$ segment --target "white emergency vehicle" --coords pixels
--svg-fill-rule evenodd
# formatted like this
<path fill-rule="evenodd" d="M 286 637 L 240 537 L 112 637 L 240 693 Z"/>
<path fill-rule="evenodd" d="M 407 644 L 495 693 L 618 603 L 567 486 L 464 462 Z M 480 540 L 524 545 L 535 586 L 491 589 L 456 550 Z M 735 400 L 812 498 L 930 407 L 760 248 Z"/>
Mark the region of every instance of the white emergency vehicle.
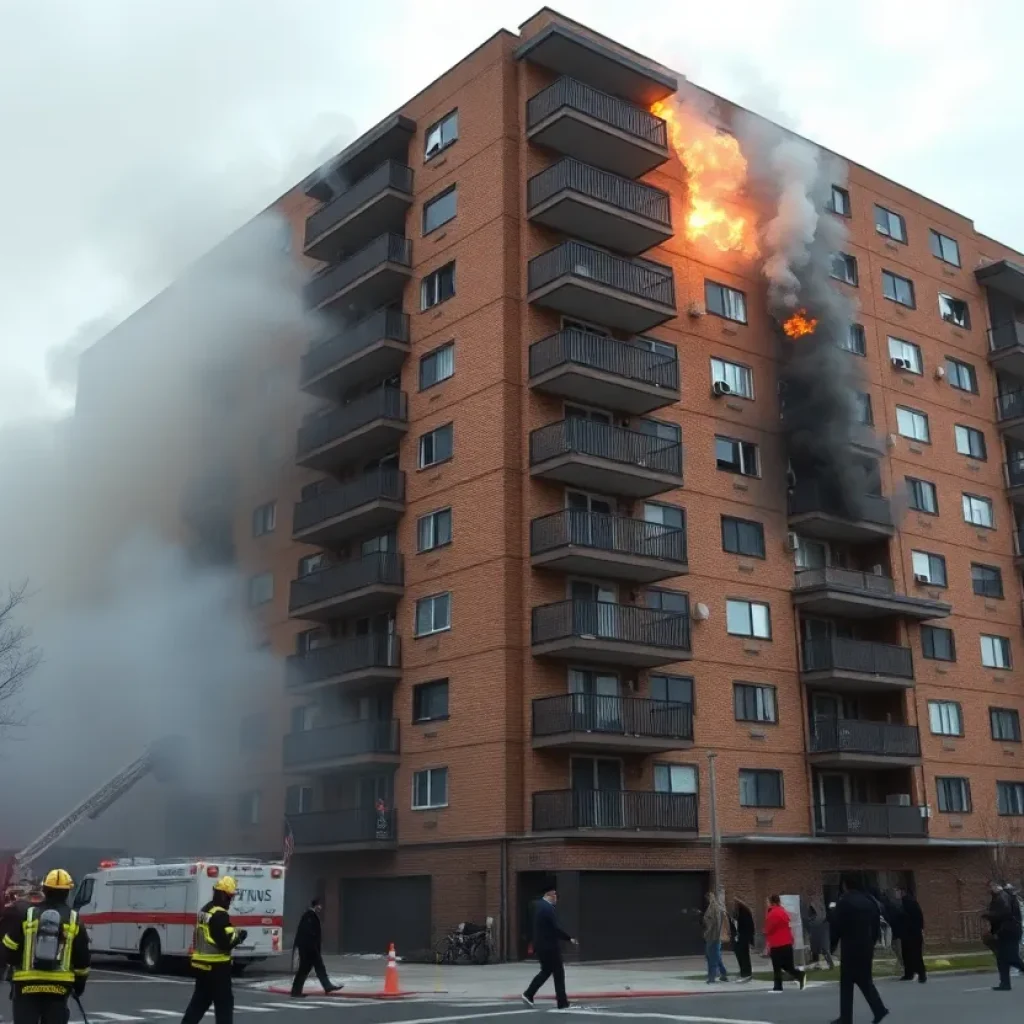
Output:
<path fill-rule="evenodd" d="M 230 909 L 233 926 L 248 932 L 245 942 L 234 949 L 233 962 L 236 970 L 281 953 L 284 903 L 285 871 L 284 864 L 243 858 L 163 859 L 133 858 L 102 862 L 98 871 L 84 877 L 77 888 L 73 904 L 87 930 L 93 953 L 118 954 L 141 960 L 147 970 L 154 973 L 169 961 L 190 956 L 198 912 L 211 898 L 214 883 L 228 874 L 236 879 L 238 889 Z"/>

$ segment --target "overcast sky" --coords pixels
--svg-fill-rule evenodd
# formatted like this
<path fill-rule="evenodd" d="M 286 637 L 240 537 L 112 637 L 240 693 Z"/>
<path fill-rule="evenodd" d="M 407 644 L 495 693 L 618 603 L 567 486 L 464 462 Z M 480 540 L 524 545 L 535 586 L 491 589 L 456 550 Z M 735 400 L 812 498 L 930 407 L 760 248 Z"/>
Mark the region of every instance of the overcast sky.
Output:
<path fill-rule="evenodd" d="M 0 0 L 0 423 L 58 408 L 68 400 L 47 378 L 48 365 L 61 377 L 61 355 L 144 301 L 190 261 L 320 163 L 322 159 L 401 104 L 501 27 L 514 29 L 540 6 L 540 0 L 452 0 L 439 4 L 397 0 L 377 5 L 338 0 Z M 770 116 L 784 114 L 789 127 L 975 219 L 979 230 L 1024 249 L 1024 211 L 1019 184 L 1024 155 L 1019 106 L 1024 6 L 1005 0 L 866 0 L 824 5 L 818 0 L 634 3 L 623 0 L 560 0 L 556 9 L 674 68 L 698 84 Z"/>

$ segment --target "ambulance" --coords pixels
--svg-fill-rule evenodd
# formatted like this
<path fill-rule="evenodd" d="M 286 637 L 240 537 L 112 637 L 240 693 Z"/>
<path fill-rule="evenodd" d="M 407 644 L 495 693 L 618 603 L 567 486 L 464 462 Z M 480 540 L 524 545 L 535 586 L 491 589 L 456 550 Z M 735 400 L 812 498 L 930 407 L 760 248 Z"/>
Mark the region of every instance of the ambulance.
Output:
<path fill-rule="evenodd" d="M 225 876 L 235 877 L 238 889 L 230 910 L 233 925 L 248 932 L 245 942 L 234 949 L 233 964 L 236 971 L 281 953 L 284 902 L 285 870 L 283 863 L 241 858 L 220 858 L 153 860 L 144 857 L 101 862 L 99 871 L 84 876 L 77 889 L 73 904 L 88 932 L 92 953 L 124 955 L 140 962 L 150 974 L 190 956 L 198 912 L 211 898 L 214 884 Z"/>

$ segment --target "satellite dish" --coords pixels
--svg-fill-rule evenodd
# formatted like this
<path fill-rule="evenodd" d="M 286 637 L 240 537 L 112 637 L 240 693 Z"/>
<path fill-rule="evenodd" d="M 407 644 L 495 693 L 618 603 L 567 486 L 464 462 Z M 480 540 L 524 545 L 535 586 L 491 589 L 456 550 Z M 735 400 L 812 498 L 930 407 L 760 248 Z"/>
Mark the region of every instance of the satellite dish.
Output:
<path fill-rule="evenodd" d="M 707 605 L 699 602 L 694 606 L 692 616 L 697 621 L 704 621 L 709 618 L 710 612 Z"/>

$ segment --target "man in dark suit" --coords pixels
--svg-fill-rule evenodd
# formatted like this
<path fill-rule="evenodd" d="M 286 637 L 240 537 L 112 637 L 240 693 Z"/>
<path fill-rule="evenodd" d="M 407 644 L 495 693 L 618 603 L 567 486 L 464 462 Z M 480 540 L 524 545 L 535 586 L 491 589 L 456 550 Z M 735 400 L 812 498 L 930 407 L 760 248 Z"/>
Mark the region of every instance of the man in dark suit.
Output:
<path fill-rule="evenodd" d="M 552 879 L 547 885 L 542 899 L 538 901 L 535 910 L 533 938 L 533 950 L 540 964 L 540 970 L 522 996 L 523 1002 L 532 1007 L 537 992 L 551 976 L 554 981 L 558 1009 L 566 1009 L 569 1005 L 565 989 L 565 976 L 560 943 L 564 940 L 577 946 L 577 941 L 562 930 L 558 923 L 556 914 L 557 894 L 555 884 Z"/>
<path fill-rule="evenodd" d="M 320 897 L 315 897 L 301 918 L 295 936 L 294 947 L 298 955 L 298 966 L 292 985 L 291 996 L 298 998 L 303 997 L 305 982 L 311 970 L 315 971 L 326 995 L 345 986 L 332 983 L 326 971 L 322 956 L 322 928 L 320 916 L 324 900 Z"/>
<path fill-rule="evenodd" d="M 873 1013 L 873 1024 L 878 1024 L 890 1013 L 882 1001 L 873 982 L 872 975 L 874 949 L 881 934 L 881 915 L 878 903 L 863 891 L 859 876 L 851 874 L 843 878 L 843 894 L 838 901 L 834 911 L 832 931 L 832 953 L 840 946 L 840 1016 L 832 1024 L 852 1024 L 853 998 L 854 985 L 860 989 Z"/>
<path fill-rule="evenodd" d="M 902 913 L 902 943 L 904 972 L 902 980 L 911 982 L 916 976 L 920 983 L 925 983 L 927 979 L 926 969 L 923 956 L 924 932 L 924 921 L 922 908 L 911 892 L 897 889 L 896 897 L 900 902 Z"/>

